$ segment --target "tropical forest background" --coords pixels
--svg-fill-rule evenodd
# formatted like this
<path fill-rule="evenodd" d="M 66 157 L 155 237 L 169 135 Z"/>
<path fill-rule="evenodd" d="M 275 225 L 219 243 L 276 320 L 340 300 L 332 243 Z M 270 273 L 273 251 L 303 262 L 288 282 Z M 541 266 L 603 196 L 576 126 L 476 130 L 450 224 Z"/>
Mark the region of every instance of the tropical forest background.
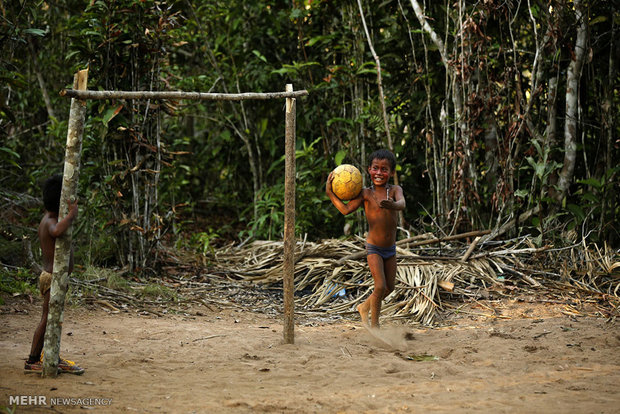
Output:
<path fill-rule="evenodd" d="M 227 93 L 283 91 L 287 83 L 310 94 L 297 100 L 296 237 L 317 240 L 364 233 L 362 213 L 343 218 L 323 194 L 328 171 L 344 161 L 366 170 L 367 156 L 377 148 L 391 148 L 398 159 L 397 178 L 408 204 L 403 216 L 401 237 L 430 231 L 438 236 L 506 226 L 509 237 L 529 235 L 536 245 L 572 245 L 581 241 L 620 246 L 620 165 L 618 66 L 620 55 L 618 2 L 597 0 L 543 0 L 469 1 L 387 0 L 329 1 L 325 0 L 165 1 L 141 0 L 0 0 L 0 182 L 2 263 L 17 266 L 23 239 L 36 246 L 36 227 L 42 214 L 41 183 L 52 174 L 62 173 L 70 102 L 58 92 L 72 86 L 74 72 L 89 67 L 89 90 L 190 91 Z M 80 210 L 73 237 L 77 241 L 76 262 L 84 266 L 123 267 L 138 271 L 156 271 L 160 251 L 171 248 L 204 253 L 223 245 L 264 239 L 282 240 L 284 216 L 284 101 L 157 101 L 105 100 L 88 102 L 78 192 Z"/>

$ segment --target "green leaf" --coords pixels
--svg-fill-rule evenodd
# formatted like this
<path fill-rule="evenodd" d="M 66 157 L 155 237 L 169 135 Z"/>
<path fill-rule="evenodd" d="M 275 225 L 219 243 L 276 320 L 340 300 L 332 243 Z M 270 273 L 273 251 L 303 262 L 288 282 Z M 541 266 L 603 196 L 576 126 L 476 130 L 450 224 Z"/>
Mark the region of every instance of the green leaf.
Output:
<path fill-rule="evenodd" d="M 112 107 L 107 109 L 104 114 L 102 118 L 102 123 L 107 127 L 110 120 L 114 118 L 122 109 L 124 105 L 118 105 L 116 108 Z"/>
<path fill-rule="evenodd" d="M 538 141 L 537 140 L 533 140 L 532 143 L 535 148 L 536 148 L 538 155 L 543 156 L 543 151 Z"/>
<path fill-rule="evenodd" d="M 42 37 L 45 35 L 45 31 L 41 29 L 32 28 L 28 28 L 23 31 L 24 34 L 29 34 Z"/>
<path fill-rule="evenodd" d="M 345 157 L 347 153 L 347 151 L 345 150 L 341 150 L 337 152 L 334 158 L 335 163 L 336 165 L 340 165 Z"/>
<path fill-rule="evenodd" d="M 577 183 L 591 186 L 596 188 L 599 189 L 601 188 L 603 184 L 602 185 L 601 181 L 595 178 L 587 178 L 589 179 L 577 180 Z"/>
<path fill-rule="evenodd" d="M 328 119 L 327 126 L 331 126 L 334 122 L 343 122 L 353 126 L 354 122 L 354 121 L 350 119 L 338 117 Z"/>
<path fill-rule="evenodd" d="M 534 157 L 529 156 L 527 158 L 526 156 L 526 161 L 533 167 L 531 168 L 536 168 L 536 163 L 533 158 Z"/>
<path fill-rule="evenodd" d="M 566 209 L 570 211 L 580 222 L 584 220 L 585 218 L 585 213 L 582 208 L 578 205 L 569 203 L 568 205 L 567 203 Z"/>
<path fill-rule="evenodd" d="M 294 19 L 299 18 L 303 16 L 303 11 L 300 9 L 294 8 L 291 12 L 289 17 L 292 19 Z"/>
<path fill-rule="evenodd" d="M 261 60 L 266 63 L 268 63 L 266 57 L 263 55 L 257 50 L 254 50 L 251 52 Z"/>
<path fill-rule="evenodd" d="M 330 39 L 330 36 L 324 35 L 320 35 L 312 38 L 306 42 L 306 46 L 312 46 L 318 42 L 321 41 Z"/>
<path fill-rule="evenodd" d="M 279 69 L 271 71 L 271 74 L 277 74 L 284 75 L 290 73 L 291 73 L 295 74 L 297 71 L 297 69 L 293 67 L 286 67 L 286 66 Z"/>
<path fill-rule="evenodd" d="M 377 73 L 378 72 L 374 69 L 361 69 L 355 72 L 359 75 L 364 74 L 371 74 L 376 75 Z"/>
<path fill-rule="evenodd" d="M 590 201 L 590 202 L 594 203 L 598 203 L 601 201 L 595 195 L 589 192 L 587 193 L 586 193 L 582 196 L 582 200 Z"/>
<path fill-rule="evenodd" d="M 535 172 L 538 178 L 542 179 L 543 175 L 544 177 L 545 169 L 545 165 L 541 163 L 542 164 L 536 164 L 535 168 Z"/>
<path fill-rule="evenodd" d="M 74 56 L 79 54 L 80 52 L 76 50 L 68 53 L 65 58 L 66 61 L 70 61 Z"/>
<path fill-rule="evenodd" d="M 592 26 L 599 23 L 605 22 L 608 20 L 607 16 L 603 16 L 605 15 L 601 16 L 597 16 L 596 18 L 590 20 L 590 26 Z"/>
<path fill-rule="evenodd" d="M 528 194 L 529 196 L 529 191 L 527 190 L 521 189 L 514 191 L 514 195 L 521 198 L 527 198 Z"/>
<path fill-rule="evenodd" d="M 86 30 L 81 33 L 84 36 L 88 36 L 101 37 L 102 35 L 101 33 L 96 31 L 90 30 Z M 124 42 L 126 43 L 130 43 L 133 41 L 129 40 L 128 40 Z"/>
<path fill-rule="evenodd" d="M 260 133 L 259 134 L 261 137 L 265 135 L 264 134 L 267 128 L 268 124 L 268 119 L 266 118 L 262 118 L 259 122 L 259 128 Z"/>
<path fill-rule="evenodd" d="M 19 159 L 20 157 L 20 155 L 14 151 L 8 148 L 4 147 L 0 147 L 0 151 L 6 152 L 14 157 Z"/>

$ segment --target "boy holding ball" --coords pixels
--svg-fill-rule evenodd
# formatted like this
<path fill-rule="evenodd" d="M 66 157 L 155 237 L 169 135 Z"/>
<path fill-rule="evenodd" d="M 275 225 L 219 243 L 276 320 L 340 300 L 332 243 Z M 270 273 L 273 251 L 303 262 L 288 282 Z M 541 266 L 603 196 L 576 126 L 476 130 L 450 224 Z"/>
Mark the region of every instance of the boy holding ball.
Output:
<path fill-rule="evenodd" d="M 357 307 L 363 323 L 368 326 L 369 312 L 371 316 L 370 324 L 371 328 L 379 328 L 379 317 L 382 300 L 394 289 L 397 265 L 396 258 L 396 238 L 398 218 L 398 210 L 405 210 L 405 202 L 401 186 L 389 184 L 389 179 L 395 175 L 396 161 L 394 154 L 388 150 L 382 149 L 374 152 L 370 155 L 368 171 L 372 185 L 368 188 L 363 188 L 359 195 L 346 204 L 336 196 L 332 190 L 333 172 L 328 176 L 326 187 L 326 194 L 334 205 L 343 215 L 347 215 L 355 211 L 363 204 L 369 228 L 366 240 L 367 260 L 374 282 L 373 294 Z"/>

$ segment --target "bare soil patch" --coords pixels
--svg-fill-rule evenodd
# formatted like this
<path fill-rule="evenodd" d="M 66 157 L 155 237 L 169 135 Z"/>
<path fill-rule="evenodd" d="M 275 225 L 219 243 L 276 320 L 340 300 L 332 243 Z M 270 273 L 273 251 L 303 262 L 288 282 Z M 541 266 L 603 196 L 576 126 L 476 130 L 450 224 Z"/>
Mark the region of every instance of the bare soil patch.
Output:
<path fill-rule="evenodd" d="M 60 355 L 76 361 L 88 371 L 82 376 L 63 375 L 53 380 L 23 374 L 23 366 L 40 313 L 40 304 L 9 298 L 0 315 L 0 406 L 7 407 L 11 395 L 46 396 L 47 406 L 17 406 L 16 412 L 71 412 L 92 409 L 104 412 L 191 412 L 390 413 L 441 412 L 620 413 L 620 332 L 617 322 L 599 318 L 568 315 L 562 304 L 509 301 L 478 301 L 445 320 L 452 325 L 431 329 L 398 321 L 385 322 L 379 339 L 361 327 L 358 320 L 298 317 L 295 345 L 282 344 L 282 318 L 240 309 L 195 308 L 191 314 L 158 316 L 131 311 L 111 313 L 98 308 L 66 308 Z M 111 405 L 48 405 L 52 398 L 111 399 Z"/>

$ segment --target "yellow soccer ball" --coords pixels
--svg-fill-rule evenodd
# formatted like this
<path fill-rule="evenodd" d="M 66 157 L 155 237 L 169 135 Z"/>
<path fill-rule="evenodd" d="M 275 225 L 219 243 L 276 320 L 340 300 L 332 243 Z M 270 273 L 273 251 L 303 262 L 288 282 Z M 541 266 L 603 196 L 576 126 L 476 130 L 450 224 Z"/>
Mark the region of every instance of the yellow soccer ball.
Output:
<path fill-rule="evenodd" d="M 355 166 L 348 164 L 342 164 L 334 169 L 333 173 L 332 190 L 337 197 L 342 200 L 350 200 L 356 198 L 362 190 L 362 176 L 359 170 Z"/>

